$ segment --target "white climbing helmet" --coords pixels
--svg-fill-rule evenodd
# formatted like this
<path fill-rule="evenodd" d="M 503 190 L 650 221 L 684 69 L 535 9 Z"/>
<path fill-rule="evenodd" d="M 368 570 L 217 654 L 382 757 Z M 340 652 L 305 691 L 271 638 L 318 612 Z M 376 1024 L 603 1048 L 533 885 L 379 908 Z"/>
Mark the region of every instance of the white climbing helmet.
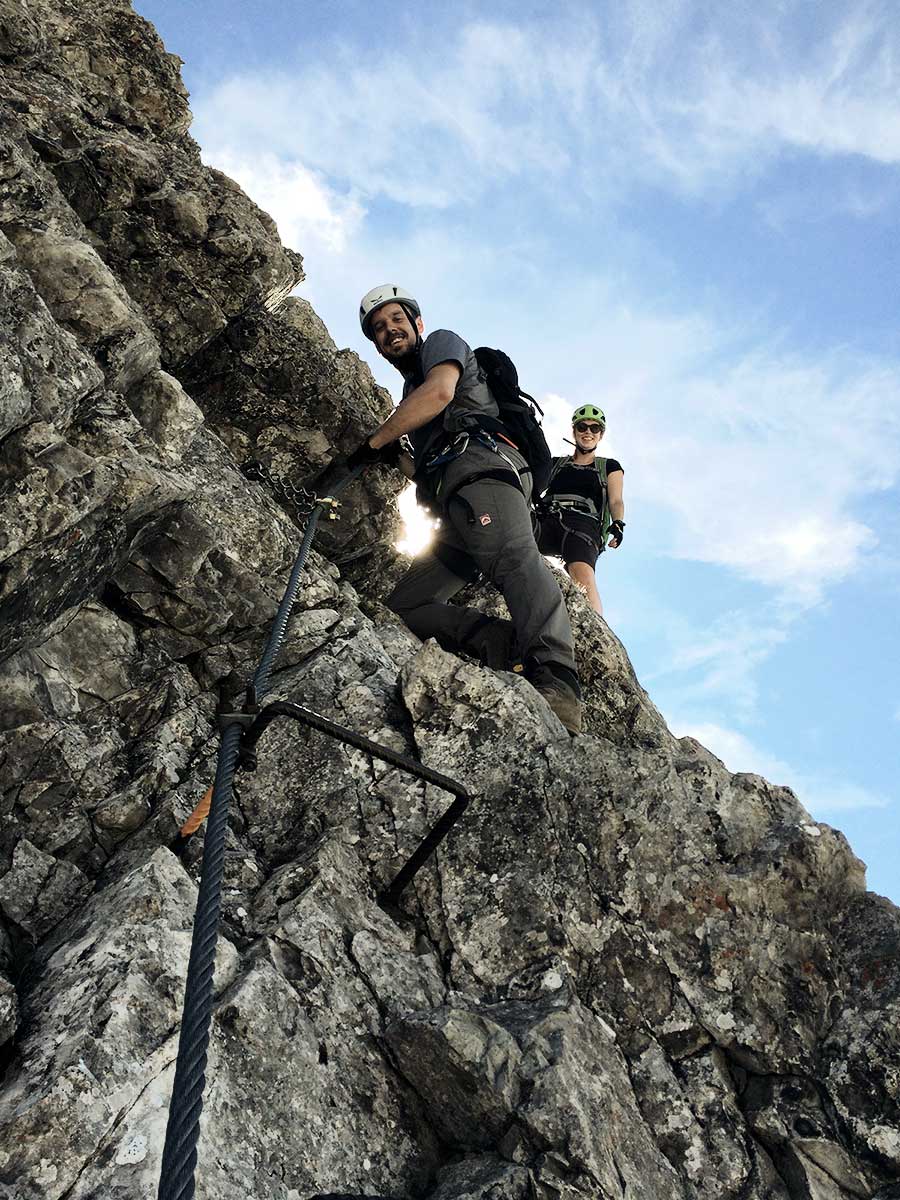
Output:
<path fill-rule="evenodd" d="M 387 284 L 373 288 L 361 300 L 359 310 L 359 318 L 362 331 L 367 338 L 372 339 L 369 327 L 371 317 L 377 309 L 390 302 L 395 302 L 401 305 L 407 313 L 412 324 L 415 325 L 415 318 L 421 316 L 421 311 L 417 300 L 405 290 L 397 285 Z"/>

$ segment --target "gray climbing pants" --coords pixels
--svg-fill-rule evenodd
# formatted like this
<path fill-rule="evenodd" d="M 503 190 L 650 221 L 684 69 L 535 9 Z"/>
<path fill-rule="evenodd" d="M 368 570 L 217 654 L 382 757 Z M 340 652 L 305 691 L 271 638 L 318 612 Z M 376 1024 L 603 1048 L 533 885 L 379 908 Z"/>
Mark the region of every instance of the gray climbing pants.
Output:
<path fill-rule="evenodd" d="M 423 640 L 432 637 L 447 648 L 467 650 L 469 637 L 486 620 L 479 611 L 447 603 L 474 575 L 477 568 L 502 594 L 510 613 L 521 658 L 524 662 L 555 663 L 576 672 L 571 626 L 560 589 L 536 544 L 526 496 L 530 494 L 531 476 L 523 457 L 504 445 L 503 451 L 516 465 L 526 495 L 517 487 L 510 471 L 508 483 L 499 478 L 471 478 L 485 471 L 502 471 L 507 463 L 496 453 L 473 439 L 465 453 L 444 467 L 437 497 L 451 495 L 438 536 L 438 544 L 418 557 L 387 599 L 387 605 Z"/>

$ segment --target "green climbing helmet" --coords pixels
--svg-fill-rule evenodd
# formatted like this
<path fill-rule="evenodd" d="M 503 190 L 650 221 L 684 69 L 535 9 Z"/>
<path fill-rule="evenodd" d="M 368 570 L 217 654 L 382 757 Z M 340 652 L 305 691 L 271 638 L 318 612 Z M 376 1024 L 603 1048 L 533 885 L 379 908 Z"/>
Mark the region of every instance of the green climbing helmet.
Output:
<path fill-rule="evenodd" d="M 572 421 L 573 427 L 576 422 L 584 420 L 593 420 L 598 421 L 604 430 L 606 425 L 606 420 L 604 412 L 598 407 L 590 404 L 586 404 L 577 408 L 572 415 Z"/>

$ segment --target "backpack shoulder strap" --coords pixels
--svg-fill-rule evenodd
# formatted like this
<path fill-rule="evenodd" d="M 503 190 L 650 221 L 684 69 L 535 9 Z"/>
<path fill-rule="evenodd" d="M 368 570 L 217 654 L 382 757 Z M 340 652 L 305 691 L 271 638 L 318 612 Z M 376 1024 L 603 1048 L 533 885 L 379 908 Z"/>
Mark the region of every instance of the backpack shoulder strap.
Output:
<path fill-rule="evenodd" d="M 602 538 L 602 544 L 604 548 L 611 524 L 611 514 L 609 505 L 607 477 L 607 461 L 606 457 L 595 456 L 595 464 L 601 484 L 602 496 L 602 504 L 600 515 Z"/>
<path fill-rule="evenodd" d="M 547 486 L 549 486 L 552 481 L 562 468 L 569 460 L 569 456 L 554 456 L 551 458 L 550 471 Z"/>

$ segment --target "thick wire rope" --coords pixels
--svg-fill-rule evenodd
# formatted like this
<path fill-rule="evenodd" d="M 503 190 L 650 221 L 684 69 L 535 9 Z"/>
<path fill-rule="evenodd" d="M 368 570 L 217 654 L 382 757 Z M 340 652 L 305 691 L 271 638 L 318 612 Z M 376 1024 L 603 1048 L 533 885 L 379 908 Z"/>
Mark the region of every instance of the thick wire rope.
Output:
<path fill-rule="evenodd" d="M 215 783 L 204 845 L 201 874 L 187 977 L 177 1059 L 160 1174 L 159 1200 L 189 1200 L 194 1196 L 200 1116 L 202 1109 L 213 997 L 213 978 L 221 902 L 228 809 L 243 729 L 240 724 L 232 724 L 225 729 L 220 743 Z"/>
<path fill-rule="evenodd" d="M 322 510 L 364 470 L 360 467 L 343 479 L 328 498 L 316 504 L 310 516 L 287 586 L 248 693 L 251 711 L 223 713 L 215 781 L 212 787 L 186 986 L 178 1052 L 161 1167 L 158 1200 L 192 1200 L 195 1192 L 195 1174 L 213 1003 L 213 980 L 220 913 L 229 802 L 241 753 L 253 755 L 255 746 L 269 724 L 279 716 L 288 716 L 454 794 L 454 799 L 379 898 L 381 903 L 396 902 L 401 892 L 469 804 L 469 795 L 456 781 L 297 704 L 276 701 L 260 712 L 256 706 L 265 693 L 295 605 L 304 567 Z M 205 798 L 192 817 L 205 807 Z"/>
<path fill-rule="evenodd" d="M 257 699 L 261 699 L 267 691 L 272 668 L 283 643 L 289 621 L 292 614 L 306 561 L 324 505 L 319 502 L 310 515 L 299 550 L 261 658 L 253 678 L 253 686 Z M 360 467 L 334 490 L 331 500 L 362 472 Z"/>
<path fill-rule="evenodd" d="M 177 1058 L 161 1168 L 158 1200 L 192 1200 L 195 1192 L 195 1173 L 212 1010 L 215 954 L 219 923 L 228 811 L 243 731 L 249 722 L 246 714 L 232 714 L 231 722 L 225 717 L 217 759 L 217 766 L 204 847 Z M 252 683 L 257 699 L 265 693 L 276 656 L 281 648 L 318 521 L 325 507 L 363 471 L 362 466 L 346 476 L 328 497 L 313 508 L 283 597 Z"/>

